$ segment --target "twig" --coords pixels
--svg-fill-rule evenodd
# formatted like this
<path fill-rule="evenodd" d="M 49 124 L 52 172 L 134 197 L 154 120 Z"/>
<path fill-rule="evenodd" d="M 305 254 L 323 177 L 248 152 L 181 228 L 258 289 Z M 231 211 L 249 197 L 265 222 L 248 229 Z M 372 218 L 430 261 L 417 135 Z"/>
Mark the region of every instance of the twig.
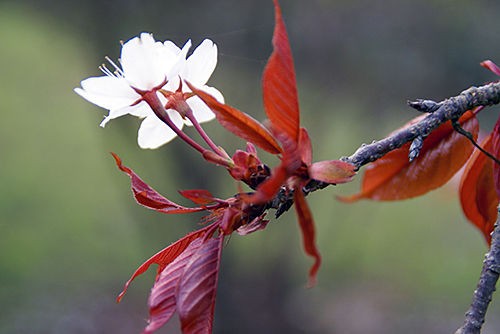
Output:
<path fill-rule="evenodd" d="M 493 155 L 480 146 L 474 139 L 472 134 L 461 127 L 457 120 L 452 120 L 452 125 L 455 131 L 467 138 L 476 148 L 496 163 L 500 165 L 500 160 L 499 160 Z"/>
<path fill-rule="evenodd" d="M 500 82 L 496 82 L 478 87 L 472 87 L 464 91 L 457 96 L 449 98 L 436 104 L 440 106 L 419 122 L 405 129 L 399 131 L 388 137 L 368 145 L 362 146 L 352 155 L 343 159 L 354 164 L 358 168 L 370 162 L 377 160 L 387 153 L 411 141 L 420 136 L 425 137 L 431 133 L 436 128 L 447 121 L 460 118 L 465 112 L 479 106 L 490 106 L 500 103 Z M 423 110 L 419 103 L 420 102 L 428 104 L 428 100 L 420 100 L 408 103 L 417 110 Z"/>
<path fill-rule="evenodd" d="M 486 254 L 477 288 L 474 292 L 472 303 L 468 311 L 466 312 L 464 325 L 458 329 L 454 334 L 477 334 L 481 332 L 481 328 L 484 322 L 487 309 L 492 298 L 493 293 L 500 274 L 500 205 L 498 209 L 499 214 L 492 233 L 491 247 L 489 252 Z"/>
<path fill-rule="evenodd" d="M 494 82 L 478 87 L 472 87 L 462 92 L 458 95 L 444 100 L 438 103 L 427 100 L 417 100 L 413 102 L 408 102 L 409 105 L 419 111 L 431 112 L 425 118 L 409 127 L 396 132 L 386 138 L 367 144 L 363 144 L 350 156 L 341 158 L 341 160 L 354 164 L 358 169 L 363 166 L 380 158 L 391 151 L 396 149 L 407 143 L 419 138 L 426 138 L 431 132 L 442 124 L 448 121 L 458 119 L 468 110 L 481 106 L 492 106 L 500 103 L 500 82 Z M 314 184 L 306 185 L 307 193 L 315 191 L 326 187 L 322 182 L 314 182 Z"/>

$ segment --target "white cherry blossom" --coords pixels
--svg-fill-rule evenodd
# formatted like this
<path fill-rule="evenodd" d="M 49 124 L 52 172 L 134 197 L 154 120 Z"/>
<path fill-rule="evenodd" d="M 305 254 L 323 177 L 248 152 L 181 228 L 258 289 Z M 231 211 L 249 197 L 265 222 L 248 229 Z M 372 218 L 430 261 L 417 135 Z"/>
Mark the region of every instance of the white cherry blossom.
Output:
<path fill-rule="evenodd" d="M 114 69 L 110 71 L 104 64 L 100 68 L 105 75 L 97 77 L 91 77 L 81 81 L 81 88 L 76 88 L 75 92 L 90 102 L 109 110 L 109 113 L 100 124 L 103 128 L 112 119 L 128 114 L 143 118 L 138 134 L 138 143 L 141 148 L 155 149 L 176 137 L 175 132 L 159 119 L 145 101 L 141 101 L 141 96 L 136 90 L 149 91 L 161 89 L 169 91 L 176 91 L 179 87 L 179 80 L 186 80 L 223 102 L 223 96 L 218 90 L 205 85 L 215 68 L 217 61 L 217 46 L 209 40 L 204 40 L 186 60 L 186 56 L 191 45 L 190 39 L 181 49 L 170 41 L 161 42 L 155 41 L 151 34 L 143 33 L 123 44 L 120 59 L 120 66 L 105 57 Z M 191 97 L 187 101 L 196 119 L 200 123 L 207 122 L 215 117 L 212 111 L 197 97 Z M 174 124 L 180 129 L 186 124 L 191 126 L 191 123 L 174 110 L 168 109 L 167 113 Z M 157 94 L 164 105 L 168 100 L 161 94 Z M 189 92 L 187 85 L 183 84 L 183 92 Z"/>

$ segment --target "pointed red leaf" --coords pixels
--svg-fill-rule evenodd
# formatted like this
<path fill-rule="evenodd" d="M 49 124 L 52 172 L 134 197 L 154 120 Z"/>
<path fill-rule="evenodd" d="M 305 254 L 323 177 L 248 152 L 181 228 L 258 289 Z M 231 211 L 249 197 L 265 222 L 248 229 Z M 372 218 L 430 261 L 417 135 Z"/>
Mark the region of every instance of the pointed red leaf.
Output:
<path fill-rule="evenodd" d="M 212 333 L 213 321 L 215 306 L 216 290 L 221 257 L 222 248 L 224 237 L 220 235 L 218 238 L 205 241 L 193 253 L 185 267 L 177 289 L 176 297 L 177 303 L 177 309 L 181 322 L 181 326 L 183 334 L 187 334 L 194 333 L 198 334 L 207 333 Z"/>
<path fill-rule="evenodd" d="M 363 179 L 361 192 L 352 196 L 338 198 L 343 201 L 350 202 L 365 198 L 375 200 L 400 200 L 415 197 L 424 194 L 445 184 L 465 163 L 473 151 L 473 147 L 469 140 L 455 131 L 449 121 L 436 129 L 425 139 L 420 154 L 413 162 L 409 162 L 408 157 L 410 142 L 398 149 L 394 150 L 367 166 Z M 461 117 L 459 121 L 463 128 L 477 138 L 479 126 L 473 112 L 468 111 Z"/>
<path fill-rule="evenodd" d="M 330 160 L 328 161 L 322 161 L 314 163 L 309 167 L 309 174 L 311 178 L 320 181 L 332 184 L 336 184 L 350 182 L 355 174 L 355 166 L 349 163 L 343 161 L 337 160 Z"/>
<path fill-rule="evenodd" d="M 482 62 L 481 61 L 480 65 L 488 69 L 497 75 L 500 76 L 500 67 L 493 62 L 494 61 L 488 60 L 486 60 Z"/>
<path fill-rule="evenodd" d="M 180 194 L 184 197 L 192 201 L 196 204 L 203 205 L 209 204 L 215 202 L 216 200 L 213 196 L 208 190 L 202 189 L 196 189 L 192 190 L 187 190 L 179 191 Z"/>
<path fill-rule="evenodd" d="M 285 135 L 297 143 L 299 138 L 299 111 L 298 98 L 293 60 L 285 25 L 283 21 L 280 7 L 278 1 L 275 0 L 275 28 L 273 36 L 273 52 L 265 68 L 263 76 L 263 93 L 264 107 L 267 115 L 272 124 L 272 130 L 281 135 Z"/>
<path fill-rule="evenodd" d="M 121 159 L 115 153 L 111 153 L 113 156 L 119 169 L 129 175 L 131 182 L 131 186 L 135 199 L 141 205 L 145 207 L 162 213 L 171 214 L 175 214 L 197 212 L 205 210 L 203 207 L 190 208 L 182 206 L 171 201 L 161 195 L 146 183 L 131 169 L 123 165 Z"/>
<path fill-rule="evenodd" d="M 187 247 L 170 263 L 161 271 L 151 291 L 148 303 L 149 307 L 149 313 L 148 326 L 144 329 L 143 334 L 152 333 L 165 324 L 170 319 L 177 309 L 176 294 L 182 276 L 193 255 L 199 249 L 203 242 L 203 238 L 199 237 L 189 243 Z"/>
<path fill-rule="evenodd" d="M 491 134 L 492 145 L 492 149 L 491 153 L 498 159 L 500 156 L 500 116 L 497 121 Z M 493 166 L 494 185 L 498 196 L 500 199 L 500 166 L 498 163 L 494 163 Z"/>
<path fill-rule="evenodd" d="M 300 128 L 299 140 L 299 144 L 298 145 L 302 162 L 307 166 L 311 165 L 313 157 L 312 156 L 312 146 L 310 138 L 306 129 L 304 128 Z"/>
<path fill-rule="evenodd" d="M 215 98 L 199 89 L 188 83 L 190 88 L 204 103 L 208 105 L 215 114 L 218 121 L 223 127 L 237 136 L 246 140 L 273 154 L 279 154 L 281 149 L 278 143 L 271 133 L 259 122 L 250 116 L 228 105 L 218 102 Z"/>
<path fill-rule="evenodd" d="M 299 225 L 301 229 L 303 239 L 303 243 L 306 254 L 307 254 L 314 258 L 314 263 L 309 271 L 309 277 L 308 286 L 311 287 L 315 285 L 317 280 L 317 275 L 321 262 L 321 257 L 317 248 L 316 243 L 314 221 L 311 212 L 307 203 L 303 192 L 302 192 L 300 188 L 294 190 L 294 196 L 295 208 L 298 218 Z"/>
<path fill-rule="evenodd" d="M 461 180 L 459 193 L 462 208 L 465 215 L 483 234 L 489 244 L 491 240 L 491 236 L 497 216 L 497 207 L 499 199 L 495 189 L 493 173 L 493 161 L 479 150 L 475 150 L 465 169 Z M 491 151 L 492 145 L 492 136 L 490 135 L 481 143 L 481 147 L 488 151 Z"/>
<path fill-rule="evenodd" d="M 181 239 L 171 245 L 160 251 L 145 262 L 134 272 L 130 279 L 126 282 L 122 291 L 117 298 L 117 302 L 120 302 L 127 290 L 129 285 L 135 278 L 143 273 L 153 264 L 157 264 L 158 266 L 157 273 L 160 274 L 160 272 L 187 248 L 192 241 L 198 238 L 206 236 L 207 232 L 214 228 L 211 224 L 199 230 L 192 232 L 187 235 Z"/>

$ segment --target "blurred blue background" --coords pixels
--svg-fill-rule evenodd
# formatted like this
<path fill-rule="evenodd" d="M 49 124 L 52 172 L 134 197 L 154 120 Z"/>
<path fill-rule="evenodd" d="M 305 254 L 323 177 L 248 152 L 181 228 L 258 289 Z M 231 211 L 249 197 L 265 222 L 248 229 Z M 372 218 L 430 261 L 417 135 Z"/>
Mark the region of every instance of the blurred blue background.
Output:
<path fill-rule="evenodd" d="M 272 48 L 273 8 L 270 0 L 238 1 L 137 1 L 4 0 L 0 2 L 0 241 L 0 333 L 139 333 L 147 320 L 147 297 L 154 278 L 154 269 L 137 279 L 120 305 L 114 299 L 138 264 L 197 226 L 198 216 L 180 217 L 162 215 L 137 206 L 130 193 L 128 178 L 117 170 L 109 153 L 113 151 L 157 190 L 175 201 L 182 201 L 176 189 L 206 188 L 219 197 L 231 196 L 238 188 L 225 171 L 210 166 L 178 139 L 156 151 L 140 150 L 136 144 L 137 118 L 127 117 L 111 122 L 104 130 L 97 126 L 107 112 L 86 102 L 71 91 L 84 78 L 100 74 L 97 68 L 106 54 L 115 60 L 120 52 L 119 40 L 127 40 L 143 31 L 152 32 L 158 40 L 170 39 L 181 45 L 190 37 L 195 46 L 208 36 L 219 46 L 219 64 L 209 84 L 222 90 L 227 102 L 263 120 L 259 77 Z M 308 197 L 317 223 L 318 243 L 324 259 L 317 288 L 304 289 L 310 260 L 302 251 L 300 236 L 292 211 L 273 223 L 264 231 L 245 237 L 233 236 L 225 248 L 217 298 L 215 333 L 451 333 L 461 325 L 479 274 L 486 247 L 482 235 L 463 219 L 456 192 L 457 180 L 422 198 L 394 203 L 361 202 L 349 205 L 336 202 L 335 195 L 355 193 L 360 182 L 326 189 Z M 351 154 L 361 143 L 380 138 L 417 114 L 406 106 L 406 99 L 425 98 L 440 100 L 470 86 L 496 79 L 478 63 L 487 58 L 500 62 L 500 2 L 491 0 L 357 1 L 281 1 L 296 62 L 303 125 L 308 128 L 313 141 L 315 160 L 332 159 Z M 205 129 L 230 152 L 244 144 L 213 122 Z M 500 333 L 499 304 L 495 299 L 488 315 L 484 333 Z M 482 128 L 491 128 L 499 108 L 489 108 L 481 117 Z M 178 333 L 175 321 L 158 333 Z"/>

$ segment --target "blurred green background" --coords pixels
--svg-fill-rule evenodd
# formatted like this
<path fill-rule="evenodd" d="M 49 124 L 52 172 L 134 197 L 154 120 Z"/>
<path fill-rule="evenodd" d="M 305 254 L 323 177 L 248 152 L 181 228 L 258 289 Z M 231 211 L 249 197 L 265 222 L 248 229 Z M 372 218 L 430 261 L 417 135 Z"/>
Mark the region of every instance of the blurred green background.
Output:
<path fill-rule="evenodd" d="M 206 188 L 221 198 L 235 193 L 237 187 L 224 171 L 210 166 L 178 140 L 156 151 L 140 150 L 135 142 L 139 120 L 129 117 L 113 121 L 104 130 L 97 126 L 107 112 L 86 102 L 71 91 L 84 78 L 100 74 L 97 68 L 106 54 L 115 59 L 119 56 L 120 42 L 147 30 L 160 40 L 170 39 L 181 45 L 190 37 L 195 46 L 208 36 L 219 46 L 219 65 L 209 83 L 223 91 L 227 102 L 263 120 L 259 77 L 271 50 L 273 15 L 271 0 L 236 1 L 118 0 L 91 1 L 5 0 L 0 1 L 0 246 L 0 333 L 140 333 L 147 317 L 147 297 L 154 278 L 154 269 L 137 279 L 120 305 L 113 301 L 127 279 L 141 262 L 197 226 L 197 216 L 182 217 L 162 215 L 137 206 L 130 195 L 128 178 L 117 170 L 109 153 L 113 151 L 155 188 L 173 200 L 181 201 L 176 189 Z M 264 231 L 245 237 L 233 236 L 224 250 L 217 300 L 215 333 L 452 333 L 461 323 L 477 281 L 486 246 L 481 235 L 463 218 L 456 194 L 457 181 L 422 198 L 394 203 L 361 202 L 349 205 L 336 202 L 335 195 L 355 193 L 359 182 L 327 189 L 309 196 L 317 225 L 319 247 L 324 259 L 317 288 L 304 289 L 310 260 L 302 251 L 299 232 L 292 211 L 273 223 Z M 416 114 L 405 105 L 407 99 L 421 98 L 442 99 L 473 85 L 496 79 L 478 63 L 487 58 L 500 62 L 500 2 L 492 0 L 356 1 L 337 0 L 281 1 L 296 62 L 303 123 L 310 131 L 317 161 L 352 154 L 361 143 L 380 138 Z M 213 122 L 205 127 L 229 152 L 244 145 Z M 500 333 L 500 303 L 495 299 L 488 313 L 484 333 Z M 499 109 L 490 107 L 481 118 L 482 127 L 490 129 Z M 178 333 L 175 321 L 158 333 Z"/>

